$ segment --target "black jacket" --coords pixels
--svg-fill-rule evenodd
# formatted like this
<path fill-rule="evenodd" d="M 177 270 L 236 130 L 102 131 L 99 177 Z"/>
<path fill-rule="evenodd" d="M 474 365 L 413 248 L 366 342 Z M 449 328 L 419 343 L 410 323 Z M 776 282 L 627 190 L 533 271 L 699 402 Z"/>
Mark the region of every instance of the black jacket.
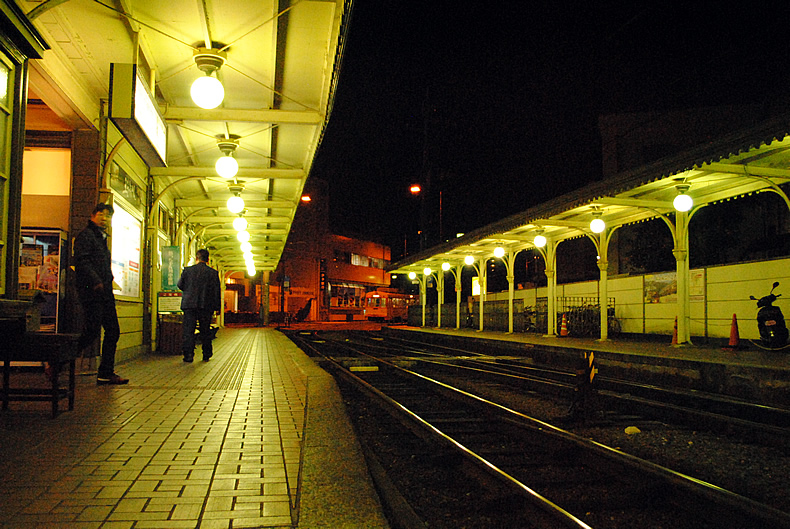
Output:
<path fill-rule="evenodd" d="M 107 245 L 105 232 L 97 225 L 90 220 L 88 226 L 77 235 L 74 242 L 74 255 L 77 287 L 86 290 L 93 290 L 99 283 L 103 284 L 103 292 L 111 295 L 113 279 L 111 264 L 111 253 Z"/>
<path fill-rule="evenodd" d="M 221 307 L 221 294 L 219 276 L 218 272 L 203 262 L 198 263 L 183 270 L 177 285 L 183 292 L 181 304 L 181 309 L 199 309 L 215 311 L 219 311 Z"/>

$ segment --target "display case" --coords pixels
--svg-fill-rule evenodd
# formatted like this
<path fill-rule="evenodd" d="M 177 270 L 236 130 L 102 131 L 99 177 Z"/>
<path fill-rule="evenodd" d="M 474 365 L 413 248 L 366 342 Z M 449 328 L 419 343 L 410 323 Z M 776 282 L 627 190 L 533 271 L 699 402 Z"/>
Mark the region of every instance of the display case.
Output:
<path fill-rule="evenodd" d="M 64 276 L 65 258 L 67 247 L 67 232 L 59 229 L 33 228 L 22 228 L 22 242 L 20 251 L 19 284 L 20 298 L 40 300 L 40 330 L 46 332 L 57 332 L 59 328 L 59 321 L 65 288 Z"/>

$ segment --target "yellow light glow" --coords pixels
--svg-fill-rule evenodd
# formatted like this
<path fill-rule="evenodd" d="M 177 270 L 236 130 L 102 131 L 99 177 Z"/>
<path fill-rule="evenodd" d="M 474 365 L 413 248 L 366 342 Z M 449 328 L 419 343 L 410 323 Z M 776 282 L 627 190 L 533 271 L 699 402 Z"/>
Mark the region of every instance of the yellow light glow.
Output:
<path fill-rule="evenodd" d="M 248 227 L 248 221 L 243 217 L 239 217 L 233 220 L 233 228 L 237 231 L 243 231 L 247 229 Z"/>
<path fill-rule="evenodd" d="M 596 218 L 591 221 L 590 226 L 591 231 L 595 233 L 601 233 L 605 230 L 606 226 L 604 221 L 600 218 Z"/>
<path fill-rule="evenodd" d="M 239 166 L 235 158 L 231 156 L 223 156 L 218 158 L 215 164 L 215 169 L 218 175 L 224 178 L 229 179 L 235 177 L 238 172 Z"/>
<path fill-rule="evenodd" d="M 234 196 L 229 198 L 226 205 L 229 211 L 233 213 L 241 213 L 244 209 L 244 202 L 242 198 L 238 196 Z"/>
<path fill-rule="evenodd" d="M 442 263 L 442 270 L 444 271 L 448 271 L 452 268 L 451 267 L 450 263 L 449 263 L 446 262 Z"/>
<path fill-rule="evenodd" d="M 413 272 L 409 272 L 408 277 L 413 280 L 416 278 L 416 273 L 412 271 Z"/>
<path fill-rule="evenodd" d="M 680 194 L 675 197 L 673 204 L 677 211 L 686 212 L 690 210 L 693 206 L 693 199 L 689 196 L 685 194 Z"/>
<path fill-rule="evenodd" d="M 237 238 L 240 242 L 244 243 L 249 241 L 251 237 L 250 233 L 247 231 L 239 231 L 237 234 Z"/>
<path fill-rule="evenodd" d="M 534 243 L 536 247 L 541 248 L 546 246 L 547 242 L 547 240 L 545 236 L 541 235 L 537 235 L 534 239 Z"/>
<path fill-rule="evenodd" d="M 431 275 L 432 271 L 431 268 L 427 267 L 425 269 L 424 267 L 423 274 L 426 276 Z"/>
<path fill-rule="evenodd" d="M 500 247 L 496 247 L 494 250 L 494 256 L 497 258 L 501 258 L 504 256 L 505 252 L 504 248 Z"/>
<path fill-rule="evenodd" d="M 469 255 L 470 256 L 466 256 L 464 261 L 466 265 L 470 265 L 474 264 L 475 260 L 475 259 L 473 256 Z"/>
<path fill-rule="evenodd" d="M 251 252 L 252 248 L 252 246 L 250 242 L 243 242 L 240 246 L 241 251 L 244 252 Z"/>

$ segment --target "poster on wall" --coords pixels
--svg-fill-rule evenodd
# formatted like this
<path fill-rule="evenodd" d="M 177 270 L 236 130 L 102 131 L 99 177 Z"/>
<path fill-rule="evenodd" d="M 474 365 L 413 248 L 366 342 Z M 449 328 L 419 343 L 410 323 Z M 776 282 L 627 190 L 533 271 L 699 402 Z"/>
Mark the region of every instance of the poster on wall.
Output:
<path fill-rule="evenodd" d="M 125 210 L 116 206 L 112 219 L 112 270 L 115 283 L 114 294 L 136 298 L 140 298 L 140 256 L 141 234 L 141 223 Z"/>
<path fill-rule="evenodd" d="M 705 298 L 705 270 L 690 270 L 689 291 L 689 300 L 692 302 L 703 302 Z"/>
<path fill-rule="evenodd" d="M 677 303 L 677 284 L 675 272 L 667 272 L 665 273 L 646 275 L 644 277 L 644 299 L 646 304 L 667 303 Z"/>
<path fill-rule="evenodd" d="M 179 246 L 163 246 L 161 249 L 162 260 L 161 273 L 161 291 L 178 291 L 177 283 L 180 276 L 181 269 L 180 256 L 180 250 Z"/>

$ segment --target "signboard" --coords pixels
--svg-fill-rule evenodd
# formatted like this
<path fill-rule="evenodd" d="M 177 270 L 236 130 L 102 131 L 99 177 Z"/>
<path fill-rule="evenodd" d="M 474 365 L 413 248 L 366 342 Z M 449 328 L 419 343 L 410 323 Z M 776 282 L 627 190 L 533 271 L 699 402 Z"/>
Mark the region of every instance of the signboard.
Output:
<path fill-rule="evenodd" d="M 133 64 L 119 63 L 112 63 L 110 75 L 110 108 L 109 117 L 134 149 L 149 167 L 164 167 L 166 158 L 166 123 L 159 113 L 155 99 L 137 73 L 137 66 Z"/>
<path fill-rule="evenodd" d="M 157 310 L 159 313 L 180 312 L 181 310 L 180 305 L 182 297 L 182 292 L 159 292 L 157 298 Z"/>
<path fill-rule="evenodd" d="M 112 260 L 111 264 L 115 285 L 114 292 L 121 295 L 136 298 L 140 298 L 140 269 L 141 223 L 124 209 L 116 207 L 112 219 L 112 246 L 111 250 Z"/>
<path fill-rule="evenodd" d="M 180 255 L 180 250 L 179 246 L 163 246 L 161 249 L 162 258 L 161 275 L 161 289 L 164 291 L 178 291 L 177 283 L 179 279 L 181 270 Z"/>

